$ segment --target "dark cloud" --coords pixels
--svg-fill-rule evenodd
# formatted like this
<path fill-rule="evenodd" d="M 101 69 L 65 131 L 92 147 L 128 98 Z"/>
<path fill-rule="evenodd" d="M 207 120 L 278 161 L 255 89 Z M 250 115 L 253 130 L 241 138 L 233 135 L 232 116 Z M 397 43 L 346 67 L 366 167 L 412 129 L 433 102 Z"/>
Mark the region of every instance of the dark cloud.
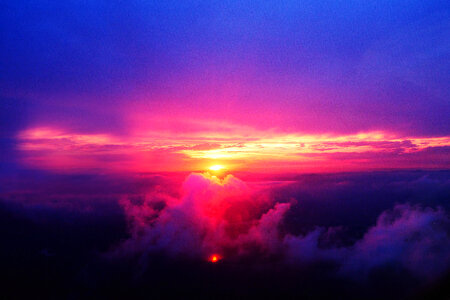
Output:
<path fill-rule="evenodd" d="M 129 176 L 113 175 L 59 175 L 34 171 L 23 173 L 15 178 L 3 177 L 0 187 L 2 200 L 0 210 L 4 243 L 2 258 L 13 257 L 22 263 L 3 260 L 5 279 L 12 287 L 18 282 L 33 282 L 38 294 L 55 296 L 124 295 L 121 291 L 128 290 L 128 296 L 151 295 L 156 297 L 185 294 L 198 297 L 200 292 L 222 298 L 241 294 L 265 297 L 281 295 L 288 297 L 295 295 L 317 299 L 339 295 L 347 299 L 395 299 L 406 297 L 411 293 L 440 294 L 450 265 L 448 202 L 449 189 L 448 172 L 385 172 L 309 175 L 274 177 L 270 180 L 242 180 L 230 175 L 221 185 L 217 179 L 200 174 L 145 174 Z M 223 259 L 215 266 L 207 261 L 210 253 L 219 253 Z M 48 265 L 52 270 L 42 276 L 42 265 Z M 163 288 L 170 282 L 178 288 Z M 48 284 L 58 287 L 46 290 Z M 228 290 L 228 294 L 215 294 Z M 74 283 L 78 288 L 70 288 Z"/>
<path fill-rule="evenodd" d="M 395 206 L 392 210 L 384 211 L 378 219 L 376 225 L 370 228 L 361 240 L 357 242 L 352 250 L 350 261 L 346 262 L 345 271 L 354 272 L 355 275 L 389 263 L 398 264 L 402 267 L 423 278 L 431 279 L 447 271 L 450 263 L 450 225 L 448 215 L 441 209 L 434 210 L 429 208 L 423 209 L 404 204 Z"/>
<path fill-rule="evenodd" d="M 375 267 L 382 267 L 390 263 L 397 264 L 415 276 L 429 278 L 433 278 L 447 271 L 450 265 L 449 246 L 450 225 L 447 215 L 442 209 L 423 209 L 406 205 L 397 205 L 391 210 L 382 211 L 379 216 L 372 212 L 371 216 L 377 218 L 375 225 L 366 227 L 363 236 L 346 247 L 340 240 L 340 246 L 320 247 L 319 239 L 337 238 L 334 227 L 323 228 L 316 222 L 314 228 L 298 235 L 280 229 L 293 200 L 285 199 L 280 203 L 269 196 L 267 189 L 262 193 L 251 189 L 242 181 L 230 175 L 225 178 L 223 182 L 206 174 L 190 174 L 183 185 L 183 193 L 180 199 L 167 197 L 160 193 L 147 195 L 145 202 L 135 203 L 125 199 L 122 203 L 131 226 L 132 238 L 123 244 L 118 250 L 121 255 L 141 253 L 146 255 L 162 251 L 174 256 L 191 257 L 203 260 L 216 252 L 229 261 L 240 260 L 249 257 L 264 259 L 276 256 L 282 257 L 291 263 L 308 264 L 324 261 L 331 261 L 339 265 L 341 273 L 350 274 L 356 278 L 365 278 Z M 362 208 L 353 202 L 351 207 L 346 207 L 346 213 L 352 215 Z M 329 208 L 321 207 L 324 214 L 337 213 Z M 304 204 L 302 198 L 298 198 L 293 201 L 301 208 Z M 293 212 L 290 217 L 301 218 L 302 214 Z M 155 207 L 156 203 L 165 203 Z M 393 205 L 391 200 L 389 206 Z"/>

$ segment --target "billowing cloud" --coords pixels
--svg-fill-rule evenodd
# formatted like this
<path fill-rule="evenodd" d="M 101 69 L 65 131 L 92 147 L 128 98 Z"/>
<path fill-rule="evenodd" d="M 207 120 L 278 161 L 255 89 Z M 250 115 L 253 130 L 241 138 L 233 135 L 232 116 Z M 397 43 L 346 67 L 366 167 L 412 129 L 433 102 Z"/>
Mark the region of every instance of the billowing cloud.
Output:
<path fill-rule="evenodd" d="M 134 203 L 129 199 L 123 199 L 122 204 L 129 219 L 132 233 L 132 239 L 126 242 L 124 247 L 146 252 L 163 250 L 173 255 L 182 255 L 197 258 L 205 258 L 214 253 L 241 255 L 246 253 L 246 247 L 257 247 L 271 250 L 270 239 L 278 238 L 276 229 L 285 211 L 289 208 L 289 204 L 272 203 L 264 194 L 259 194 L 250 188 L 246 183 L 231 175 L 221 179 L 208 173 L 200 174 L 193 173 L 187 177 L 183 185 L 183 191 L 180 199 L 166 197 L 153 193 L 140 203 Z"/>
<path fill-rule="evenodd" d="M 447 271 L 450 264 L 449 220 L 443 209 L 423 208 L 406 204 L 396 206 L 392 209 L 384 211 L 360 239 L 348 245 L 340 241 L 340 227 L 317 227 L 303 234 L 296 234 L 288 230 L 284 224 L 287 213 L 294 202 L 285 198 L 283 202 L 278 202 L 269 191 L 256 185 L 249 185 L 230 174 L 221 179 L 208 173 L 193 173 L 188 176 L 183 185 L 181 197 L 171 197 L 158 193 L 151 193 L 139 202 L 126 197 L 121 202 L 128 220 L 131 237 L 115 249 L 115 255 L 136 255 L 145 257 L 153 253 L 164 253 L 171 256 L 205 260 L 212 254 L 218 254 L 226 260 L 244 262 L 249 259 L 260 261 L 277 261 L 295 265 L 308 265 L 320 262 L 327 262 L 337 265 L 339 274 L 356 278 L 366 278 L 374 270 L 394 264 L 421 278 L 433 278 Z M 302 201 L 298 198 L 298 205 L 302 206 Z"/>
<path fill-rule="evenodd" d="M 414 274 L 429 278 L 435 275 L 445 272 L 450 264 L 450 222 L 444 211 L 440 209 L 434 210 L 430 208 L 424 209 L 407 205 L 397 205 L 391 210 L 385 212 L 380 215 L 375 226 L 369 229 L 362 239 L 356 243 L 352 250 L 351 257 L 345 266 L 344 270 L 358 273 L 366 272 L 375 267 L 379 267 L 389 263 L 397 263 Z"/>
<path fill-rule="evenodd" d="M 0 212 L 4 235 L 3 259 L 7 275 L 20 270 L 20 277 L 45 287 L 48 280 L 63 281 L 53 293 L 58 293 L 75 284 L 114 296 L 121 290 L 149 295 L 168 295 L 167 284 L 177 287 L 176 293 L 202 292 L 206 285 L 239 295 L 244 291 L 250 294 L 267 294 L 262 287 L 268 285 L 274 297 L 283 293 L 321 299 L 342 293 L 350 298 L 363 299 L 369 298 L 396 299 L 411 292 L 428 292 L 422 289 L 437 284 L 449 270 L 449 245 L 448 196 L 450 188 L 447 171 L 412 171 L 295 175 L 290 174 L 257 176 L 244 173 L 219 179 L 207 174 L 178 174 L 70 175 L 36 171 L 23 173 L 16 178 L 0 178 Z M 35 275 L 44 262 L 58 271 L 48 277 Z M 214 253 L 220 258 L 218 265 L 211 265 L 208 259 Z M 8 276 L 8 283 L 23 282 Z"/>
<path fill-rule="evenodd" d="M 450 242 L 449 238 L 450 228 L 449 220 L 444 211 L 440 209 L 423 208 L 405 204 L 397 205 L 391 210 L 387 210 L 379 216 L 375 225 L 369 228 L 362 238 L 350 247 L 321 247 L 320 239 L 327 239 L 330 235 L 330 229 L 319 228 L 303 236 L 287 235 L 284 239 L 289 262 L 310 263 L 320 261 L 330 261 L 340 265 L 339 273 L 357 278 L 367 278 L 371 271 L 375 269 L 393 265 L 403 268 L 418 277 L 431 279 L 438 275 L 445 273 L 450 265 Z"/>

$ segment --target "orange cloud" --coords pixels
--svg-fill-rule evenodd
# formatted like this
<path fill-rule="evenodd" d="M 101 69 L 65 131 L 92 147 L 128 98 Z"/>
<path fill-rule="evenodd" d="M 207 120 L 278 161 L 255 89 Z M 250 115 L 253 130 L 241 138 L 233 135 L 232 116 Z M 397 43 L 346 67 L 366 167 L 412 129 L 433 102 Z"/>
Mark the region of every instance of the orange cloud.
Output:
<path fill-rule="evenodd" d="M 212 164 L 220 163 L 235 171 L 281 171 L 298 172 L 327 171 L 345 171 L 371 169 L 400 168 L 439 168 L 448 167 L 449 163 L 448 150 L 450 146 L 450 137 L 399 137 L 391 133 L 377 131 L 346 135 L 317 134 L 309 135 L 251 131 L 252 135 L 234 133 L 230 134 L 207 132 L 202 135 L 184 135 L 157 133 L 140 134 L 124 138 L 105 134 L 84 134 L 69 132 L 54 128 L 29 128 L 18 135 L 19 144 L 18 148 L 22 155 L 22 162 L 26 165 L 47 169 L 94 169 L 147 172 L 158 171 L 188 171 L 205 169 Z"/>

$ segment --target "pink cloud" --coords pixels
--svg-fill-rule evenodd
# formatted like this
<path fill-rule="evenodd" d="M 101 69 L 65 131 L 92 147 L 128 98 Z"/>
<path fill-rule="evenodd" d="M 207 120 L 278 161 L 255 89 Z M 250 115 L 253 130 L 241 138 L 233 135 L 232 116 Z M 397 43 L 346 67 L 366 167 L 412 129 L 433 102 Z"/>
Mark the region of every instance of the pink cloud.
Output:
<path fill-rule="evenodd" d="M 162 252 L 175 257 L 208 260 L 211 255 L 219 255 L 225 261 L 281 259 L 290 265 L 306 265 L 324 261 L 335 263 L 340 273 L 345 276 L 365 278 L 373 269 L 395 263 L 420 278 L 433 278 L 445 272 L 450 264 L 449 220 L 444 211 L 437 209 L 415 207 L 408 205 L 398 205 L 380 215 L 375 225 L 369 228 L 362 238 L 352 245 L 338 246 L 332 243 L 327 246 L 319 241 L 332 239 L 338 229 L 317 227 L 304 235 L 295 235 L 280 229 L 291 206 L 291 202 L 277 203 L 268 190 L 256 185 L 248 185 L 243 181 L 231 175 L 221 179 L 206 173 L 192 173 L 185 179 L 179 198 L 156 189 L 139 202 L 125 197 L 121 202 L 129 224 L 131 237 L 116 248 L 111 255 L 136 255 L 145 257 L 151 253 Z"/>
<path fill-rule="evenodd" d="M 274 132 L 263 132 L 250 128 L 231 126 L 232 132 L 225 134 L 216 128 L 213 122 L 210 128 L 201 134 L 195 132 L 190 134 L 178 134 L 163 132 L 150 132 L 125 137 L 102 134 L 83 134 L 48 128 L 32 128 L 19 133 L 17 147 L 22 164 L 36 168 L 56 170 L 97 170 L 121 172 L 190 171 L 207 169 L 211 164 L 225 164 L 229 169 L 258 172 L 325 172 L 404 168 L 447 168 L 450 163 L 448 153 L 450 142 L 448 137 L 419 138 L 409 137 L 401 138 L 391 133 L 381 132 L 371 132 L 348 135 L 312 135 L 286 134 Z"/>

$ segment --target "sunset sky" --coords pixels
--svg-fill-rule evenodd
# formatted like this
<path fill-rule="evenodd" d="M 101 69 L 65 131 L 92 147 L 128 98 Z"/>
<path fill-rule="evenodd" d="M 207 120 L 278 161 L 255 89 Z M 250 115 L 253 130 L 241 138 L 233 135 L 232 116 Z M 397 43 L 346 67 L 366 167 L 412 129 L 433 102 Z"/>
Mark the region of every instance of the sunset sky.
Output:
<path fill-rule="evenodd" d="M 0 267 L 0 299 L 294 299 L 449 300 L 450 296 L 450 0 L 208 0 L 0 0 Z"/>
<path fill-rule="evenodd" d="M 257 172 L 325 172 L 388 169 L 445 169 L 450 167 L 450 94 L 449 89 L 450 35 L 449 6 L 447 1 L 266 1 L 128 1 L 118 5 L 108 1 L 74 1 L 34 2 L 10 1 L 1 6 L 0 17 L 2 44 L 0 52 L 1 140 L 2 160 L 11 168 L 34 168 L 62 172 L 142 172 L 203 170 L 213 164 L 224 164 L 231 170 Z"/>

